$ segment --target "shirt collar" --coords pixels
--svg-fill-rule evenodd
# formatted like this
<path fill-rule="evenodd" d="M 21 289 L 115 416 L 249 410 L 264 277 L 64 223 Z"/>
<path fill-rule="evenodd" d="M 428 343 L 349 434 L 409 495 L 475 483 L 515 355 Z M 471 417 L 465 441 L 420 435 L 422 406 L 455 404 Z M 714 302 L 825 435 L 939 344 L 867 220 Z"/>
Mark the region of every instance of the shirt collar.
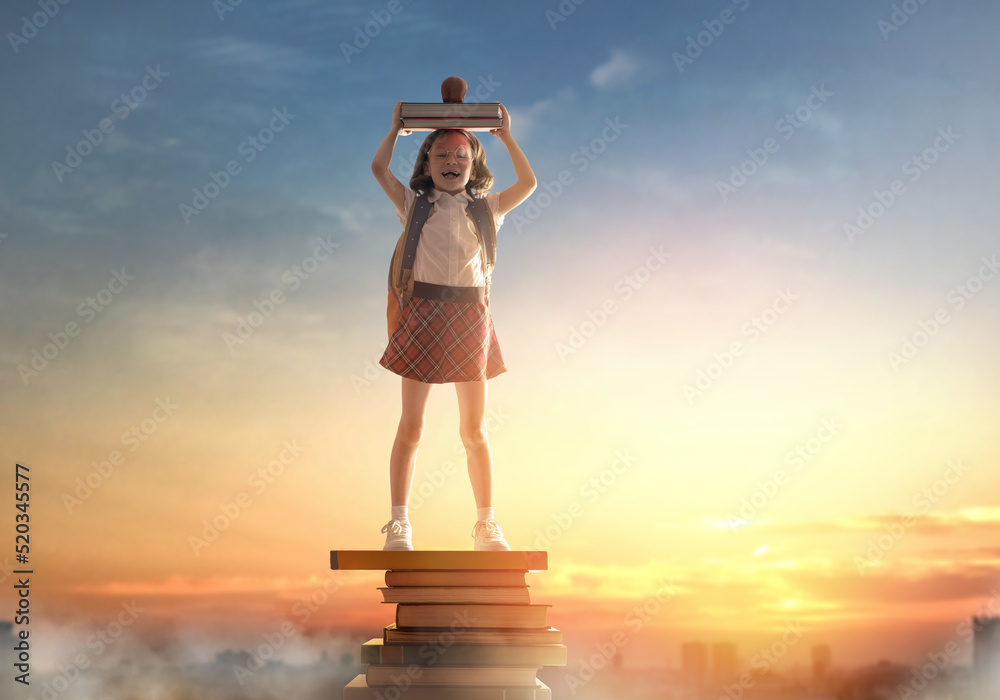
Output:
<path fill-rule="evenodd" d="M 440 191 L 435 188 L 431 188 L 427 195 L 428 201 L 432 203 L 436 202 L 439 198 L 447 193 Z M 463 202 L 467 205 L 472 199 L 464 189 L 463 191 L 453 196 L 458 202 Z"/>

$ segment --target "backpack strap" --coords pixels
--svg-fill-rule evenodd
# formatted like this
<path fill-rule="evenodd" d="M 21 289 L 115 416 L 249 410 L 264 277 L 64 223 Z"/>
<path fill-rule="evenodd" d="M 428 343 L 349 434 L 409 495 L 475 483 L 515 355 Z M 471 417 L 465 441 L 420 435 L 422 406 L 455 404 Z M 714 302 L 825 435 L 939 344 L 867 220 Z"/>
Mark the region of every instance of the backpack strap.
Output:
<path fill-rule="evenodd" d="M 402 269 L 412 270 L 421 231 L 429 216 L 432 206 L 426 195 L 421 195 L 415 199 L 413 209 L 410 216 L 406 232 L 406 241 L 402 261 Z"/>
<path fill-rule="evenodd" d="M 432 206 L 426 195 L 416 197 L 410 211 L 405 229 L 399 239 L 391 261 L 388 283 L 388 289 L 396 292 L 401 309 L 409 299 L 412 293 L 412 270 L 421 231 L 430 213 Z"/>
<path fill-rule="evenodd" d="M 495 223 L 484 197 L 471 200 L 468 205 L 468 209 L 472 217 L 479 235 L 485 283 L 485 300 L 488 306 L 491 283 L 492 273 L 495 263 L 496 253 L 496 234 Z"/>

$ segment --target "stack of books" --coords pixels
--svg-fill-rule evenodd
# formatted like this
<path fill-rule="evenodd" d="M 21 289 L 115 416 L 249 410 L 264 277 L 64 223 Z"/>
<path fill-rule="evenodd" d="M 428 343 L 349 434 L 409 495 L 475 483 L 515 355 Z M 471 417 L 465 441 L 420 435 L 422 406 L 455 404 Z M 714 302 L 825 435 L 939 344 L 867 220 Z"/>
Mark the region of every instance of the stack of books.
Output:
<path fill-rule="evenodd" d="M 385 587 L 380 588 L 384 604 L 395 604 L 395 622 L 384 629 L 382 636 L 362 644 L 361 660 L 368 668 L 344 689 L 345 700 L 551 700 L 551 690 L 535 676 L 541 666 L 565 666 L 568 655 L 560 631 L 547 625 L 548 605 L 532 604 L 526 582 L 526 572 L 546 569 L 546 552 L 331 551 L 331 564 L 333 569 L 386 569 Z"/>
<path fill-rule="evenodd" d="M 413 131 L 427 131 L 450 128 L 472 131 L 486 131 L 499 128 L 502 124 L 498 103 L 428 103 L 404 102 L 401 107 L 402 128 Z"/>

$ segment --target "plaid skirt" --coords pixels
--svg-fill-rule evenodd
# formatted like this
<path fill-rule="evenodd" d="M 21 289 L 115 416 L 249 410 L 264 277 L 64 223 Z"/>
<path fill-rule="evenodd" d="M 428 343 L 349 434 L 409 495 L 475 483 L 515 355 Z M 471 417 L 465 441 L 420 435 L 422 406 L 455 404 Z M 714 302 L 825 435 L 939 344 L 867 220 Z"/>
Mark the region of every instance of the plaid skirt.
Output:
<path fill-rule="evenodd" d="M 485 303 L 446 302 L 413 296 L 404 309 L 380 362 L 382 366 L 398 375 L 427 383 L 445 383 L 489 380 L 504 372 L 506 368 L 495 333 L 488 307 Z"/>

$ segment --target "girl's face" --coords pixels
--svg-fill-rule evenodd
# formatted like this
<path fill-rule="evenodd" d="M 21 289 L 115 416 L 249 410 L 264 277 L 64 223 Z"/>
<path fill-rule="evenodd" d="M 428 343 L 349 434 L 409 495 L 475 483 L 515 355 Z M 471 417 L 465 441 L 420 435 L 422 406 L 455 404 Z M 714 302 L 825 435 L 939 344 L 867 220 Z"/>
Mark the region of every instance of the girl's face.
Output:
<path fill-rule="evenodd" d="M 473 174 L 472 170 L 473 158 L 472 148 L 465 136 L 457 132 L 440 135 L 432 145 L 428 154 L 428 158 L 424 165 L 424 174 L 431 176 L 435 188 L 453 195 L 464 191 Z"/>

